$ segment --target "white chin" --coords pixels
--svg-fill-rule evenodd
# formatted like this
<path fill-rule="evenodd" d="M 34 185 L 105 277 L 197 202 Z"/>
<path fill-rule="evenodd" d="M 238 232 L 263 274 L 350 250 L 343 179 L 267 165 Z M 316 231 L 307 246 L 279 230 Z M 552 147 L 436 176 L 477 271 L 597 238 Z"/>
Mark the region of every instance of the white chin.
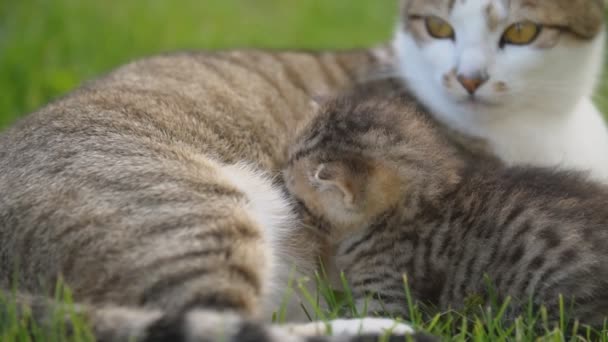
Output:
<path fill-rule="evenodd" d="M 497 101 L 488 99 L 484 97 L 476 96 L 463 95 L 458 97 L 453 100 L 455 102 L 460 106 L 470 109 L 481 109 L 489 107 L 492 107 L 500 105 Z"/>

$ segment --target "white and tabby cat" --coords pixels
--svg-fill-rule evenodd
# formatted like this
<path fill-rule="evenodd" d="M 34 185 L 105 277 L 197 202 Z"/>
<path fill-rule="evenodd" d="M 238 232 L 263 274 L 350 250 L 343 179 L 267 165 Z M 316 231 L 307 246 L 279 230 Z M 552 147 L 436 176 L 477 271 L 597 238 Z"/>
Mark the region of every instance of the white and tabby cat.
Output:
<path fill-rule="evenodd" d="M 286 52 L 236 51 L 217 53 L 183 53 L 153 57 L 127 65 L 28 116 L 0 136 L 0 286 L 18 283 L 21 289 L 36 295 L 47 294 L 46 290 L 61 276 L 74 291 L 75 300 L 83 304 L 98 335 L 145 340 L 176 337 L 190 341 L 213 333 L 214 326 L 203 325 L 219 313 L 232 312 L 237 319 L 228 338 L 238 340 L 243 327 L 267 317 L 277 303 L 276 291 L 285 285 L 286 271 L 296 263 L 304 274 L 314 268 L 321 249 L 312 232 L 300 230 L 289 221 L 290 207 L 263 174 L 271 174 L 284 167 L 287 147 L 295 127 L 311 117 L 310 99 L 313 94 L 334 92 L 355 83 L 384 64 L 381 56 L 390 56 L 390 51 L 369 50 L 342 52 Z M 572 12 L 591 26 L 580 38 L 597 36 L 602 22 L 584 11 Z M 441 9 L 442 1 L 404 2 L 405 27 L 422 22 L 407 12 L 425 2 Z M 425 79 L 403 70 L 414 88 L 424 89 Z M 411 65 L 416 66 L 416 56 L 405 39 L 396 50 L 412 56 Z M 255 326 L 272 337 L 272 329 L 262 324 Z M 438 92 L 419 93 L 422 101 Z M 468 8 L 460 0 L 452 9 Z M 117 310 L 105 311 L 99 308 L 119 306 Z M 517 142 L 513 135 L 505 135 L 512 144 Z M 579 28 L 578 21 L 565 27 Z M 411 36 L 401 31 L 398 37 Z M 244 162 L 254 167 L 239 167 Z M 20 273 L 12 272 L 18 264 Z"/>
<path fill-rule="evenodd" d="M 602 116 L 590 100 L 599 77 L 604 55 L 604 4 L 602 0 L 404 0 L 402 4 L 402 21 L 394 41 L 400 73 L 413 93 L 443 122 L 463 133 L 487 139 L 492 150 L 504 161 L 514 164 L 519 163 L 590 170 L 594 178 L 608 182 L 608 134 Z"/>

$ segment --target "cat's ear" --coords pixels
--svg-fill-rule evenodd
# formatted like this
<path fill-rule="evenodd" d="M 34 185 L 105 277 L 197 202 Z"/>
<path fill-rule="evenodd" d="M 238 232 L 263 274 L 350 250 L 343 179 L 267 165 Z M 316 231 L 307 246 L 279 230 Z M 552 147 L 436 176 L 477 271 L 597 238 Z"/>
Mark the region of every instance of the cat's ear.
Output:
<path fill-rule="evenodd" d="M 352 160 L 343 160 L 324 163 L 318 165 L 313 173 L 312 180 L 315 187 L 322 191 L 330 191 L 338 194 L 343 200 L 343 204 L 347 207 L 354 207 L 359 199 L 359 195 L 363 192 L 369 173 L 369 166 L 364 161 L 357 159 Z"/>
<path fill-rule="evenodd" d="M 401 16 L 401 19 L 404 20 L 407 16 L 408 11 L 409 7 L 409 0 L 400 0 L 399 3 L 399 12 Z"/>
<path fill-rule="evenodd" d="M 310 100 L 310 104 L 315 112 L 318 112 L 323 105 L 328 102 L 331 98 L 330 96 L 319 94 L 315 94 L 313 95 L 312 95 Z"/>

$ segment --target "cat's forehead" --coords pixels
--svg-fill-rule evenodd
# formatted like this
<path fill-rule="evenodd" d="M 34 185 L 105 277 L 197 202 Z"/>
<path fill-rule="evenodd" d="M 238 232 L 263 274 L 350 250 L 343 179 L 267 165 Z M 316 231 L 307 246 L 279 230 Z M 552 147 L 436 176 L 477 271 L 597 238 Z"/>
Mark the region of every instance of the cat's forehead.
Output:
<path fill-rule="evenodd" d="M 519 21 L 528 20 L 541 24 L 565 28 L 583 38 L 592 38 L 599 33 L 602 28 L 604 19 L 604 0 L 403 0 L 402 5 L 403 14 L 407 16 L 423 16 L 434 15 L 443 17 L 447 19 L 459 19 L 464 22 L 471 22 L 475 18 L 483 18 L 489 30 L 499 29 L 501 25 Z"/>

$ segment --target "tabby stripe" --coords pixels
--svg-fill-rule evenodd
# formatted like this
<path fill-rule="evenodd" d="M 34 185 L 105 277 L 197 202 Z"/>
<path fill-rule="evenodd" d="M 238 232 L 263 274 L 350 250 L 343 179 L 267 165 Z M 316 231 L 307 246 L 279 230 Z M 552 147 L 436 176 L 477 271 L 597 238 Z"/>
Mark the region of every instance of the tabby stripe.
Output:
<path fill-rule="evenodd" d="M 574 260 L 569 264 L 564 264 L 559 262 L 555 265 L 551 267 L 546 268 L 543 272 L 536 272 L 536 276 L 540 279 L 535 284 L 534 288 L 543 287 L 545 288 L 544 292 L 547 292 L 546 288 L 548 288 L 551 283 L 549 283 L 549 279 L 556 277 L 556 274 L 563 276 L 568 274 L 571 279 L 574 275 L 569 272 L 565 270 L 567 266 L 572 266 L 576 268 L 578 267 Z M 584 274 L 578 279 L 584 279 L 590 275 L 583 271 Z M 558 273 L 558 271 L 562 271 Z M 535 291 L 535 289 L 532 290 Z"/>
<path fill-rule="evenodd" d="M 361 76 L 357 71 L 359 70 L 359 66 L 363 64 L 365 66 L 366 62 L 370 63 L 377 60 L 370 50 L 365 50 L 364 57 L 367 61 L 353 61 L 351 56 L 344 54 L 340 54 L 335 56 L 337 64 L 344 70 L 346 74 L 351 75 L 351 80 L 358 81 Z"/>
<path fill-rule="evenodd" d="M 181 342 L 186 340 L 183 330 L 184 328 L 184 324 L 182 319 L 176 319 L 163 316 L 157 320 L 150 326 L 145 330 L 147 330 L 146 335 L 142 342 Z"/>
<path fill-rule="evenodd" d="M 70 247 L 66 247 L 65 254 L 67 257 L 65 261 L 61 267 L 61 272 L 64 274 L 74 274 L 73 272 L 77 262 L 80 260 L 80 257 L 83 251 L 90 249 L 91 245 L 99 243 L 103 236 L 103 232 L 99 231 L 89 232 L 78 237 L 85 236 L 77 241 L 74 241 L 68 244 L 63 244 Z"/>
<path fill-rule="evenodd" d="M 305 95 L 310 97 L 310 93 L 301 75 L 290 65 L 288 61 L 284 59 L 281 55 L 275 54 L 268 55 L 275 60 L 276 60 L 278 64 L 282 66 L 285 72 L 285 74 L 290 83 Z"/>
<path fill-rule="evenodd" d="M 508 231 L 512 223 L 524 214 L 526 210 L 525 206 L 521 204 L 515 204 L 515 207 L 511 209 L 507 216 L 503 222 L 499 224 L 499 230 L 502 231 Z"/>
<path fill-rule="evenodd" d="M 192 251 L 152 261 L 140 266 L 138 266 L 136 272 L 144 274 L 150 274 L 150 272 L 158 271 L 167 266 L 178 265 L 188 261 L 192 261 L 199 259 L 208 258 L 212 256 L 222 256 L 223 259 L 227 260 L 232 252 L 230 248 L 213 248 L 215 249 Z"/>
<path fill-rule="evenodd" d="M 550 270 L 550 275 L 558 277 L 565 274 L 565 272 L 555 273 L 560 270 L 562 271 L 575 262 L 575 260 L 555 260 L 554 266 L 550 266 L 552 260 L 546 257 L 552 250 L 544 249 L 537 252 L 533 259 L 525 265 L 530 276 L 525 279 L 517 288 L 518 291 L 524 291 L 531 286 L 530 285 L 533 279 L 541 279 L 547 275 L 548 270 Z M 544 268 L 544 272 L 541 272 L 541 268 Z M 542 279 L 540 284 L 545 283 Z M 540 282 L 537 282 L 534 287 Z"/>
<path fill-rule="evenodd" d="M 293 199 L 295 203 L 299 210 L 303 211 L 306 215 L 312 218 L 314 222 L 314 228 L 318 229 L 321 232 L 328 235 L 331 233 L 330 228 L 331 225 L 328 224 L 326 220 L 322 217 L 317 216 L 309 210 L 302 200 L 294 195 Z"/>
<path fill-rule="evenodd" d="M 286 100 L 290 98 L 284 94 L 283 87 L 274 77 L 270 76 L 264 71 L 256 67 L 255 64 L 246 63 L 234 56 L 223 56 L 215 58 L 219 62 L 228 63 L 252 73 L 258 76 L 270 86 L 278 96 L 274 98 L 281 100 L 288 107 L 290 107 Z M 269 107 L 274 120 L 286 128 L 287 128 L 287 124 L 285 121 L 285 117 L 280 113 L 276 111 L 275 105 L 268 103 L 267 109 Z"/>
<path fill-rule="evenodd" d="M 287 164 L 288 166 L 292 166 L 293 164 L 301 159 L 302 159 L 317 151 L 320 147 L 319 145 L 315 145 L 315 146 L 300 150 L 289 160 Z"/>
<path fill-rule="evenodd" d="M 368 232 L 364 235 L 350 244 L 346 249 L 343 254 L 347 256 L 351 255 L 354 251 L 358 249 L 360 246 L 366 242 L 370 241 L 373 236 L 376 235 L 374 230 L 372 229 L 368 229 Z"/>
<path fill-rule="evenodd" d="M 509 229 L 506 226 L 500 230 L 501 234 L 497 239 L 499 242 L 496 247 L 494 255 L 492 256 L 494 261 L 489 267 L 496 266 L 498 273 L 507 273 L 505 272 L 501 272 L 501 266 L 504 266 L 507 270 L 512 268 L 512 266 L 507 258 L 508 254 L 513 252 L 513 246 L 516 241 L 522 241 L 521 237 L 527 235 L 533 228 L 532 223 L 526 219 L 516 227 Z M 514 233 L 509 241 L 505 241 L 508 235 L 505 232 L 510 232 L 514 231 Z"/>
<path fill-rule="evenodd" d="M 258 68 L 254 65 L 242 60 L 238 56 L 230 55 L 222 55 L 212 57 L 214 61 L 220 64 L 228 64 L 238 68 L 254 74 L 267 83 L 282 100 L 286 98 L 282 88 L 273 77 L 270 76 L 263 71 Z"/>
<path fill-rule="evenodd" d="M 212 222 L 224 219 L 227 217 L 223 214 L 219 215 L 220 214 L 196 213 L 189 213 L 191 214 L 186 214 L 176 217 L 168 217 L 162 218 L 160 222 L 154 223 L 147 222 L 146 220 L 140 222 L 139 225 L 145 229 L 142 233 L 142 238 L 154 238 L 159 235 L 166 235 L 167 233 L 174 232 L 178 230 L 182 231 L 188 229 L 203 225 L 206 222 Z"/>
<path fill-rule="evenodd" d="M 392 295 L 376 293 L 369 293 L 366 295 L 371 297 L 371 298 L 380 302 L 381 303 L 386 304 L 384 303 L 389 304 L 403 302 L 405 297 L 405 295 L 400 293 L 399 295 Z M 366 297 L 367 296 L 362 296 L 362 297 Z"/>
<path fill-rule="evenodd" d="M 355 82 L 356 80 L 356 75 L 355 75 L 347 68 L 345 66 L 339 55 L 331 55 L 327 57 L 333 59 L 333 63 L 338 71 L 345 76 L 347 83 L 351 84 Z"/>
<path fill-rule="evenodd" d="M 376 285 L 379 284 L 383 284 L 390 281 L 394 275 L 388 274 L 381 274 L 383 275 L 376 274 L 365 278 L 351 281 L 349 286 L 352 288 L 357 288 Z"/>
<path fill-rule="evenodd" d="M 256 293 L 260 293 L 261 289 L 261 285 L 260 281 L 255 273 L 241 266 L 228 264 L 220 264 L 213 268 L 207 267 L 203 267 L 165 277 L 149 286 L 143 292 L 140 299 L 140 305 L 145 305 L 156 300 L 163 296 L 166 292 L 170 291 L 179 286 L 208 277 L 213 276 L 217 277 L 217 273 L 223 273 L 227 272 L 231 276 L 236 276 L 253 288 L 255 289 Z"/>
<path fill-rule="evenodd" d="M 503 287 L 500 285 L 495 282 L 495 283 L 499 288 L 503 288 L 508 289 L 512 288 L 517 279 L 518 276 L 525 276 L 520 272 L 514 271 L 519 269 L 520 268 L 515 266 L 517 265 L 512 265 L 513 271 L 510 272 L 511 276 L 509 278 L 508 277 Z"/>
<path fill-rule="evenodd" d="M 241 312 L 247 309 L 248 305 L 245 301 L 247 301 L 241 296 L 232 296 L 218 289 L 212 290 L 203 294 L 199 294 L 184 304 L 181 308 L 181 312 L 184 314 L 192 310 L 205 309 L 221 310 Z"/>
<path fill-rule="evenodd" d="M 340 69 L 344 71 L 345 74 L 349 75 L 349 77 L 351 81 L 356 80 L 357 76 L 352 72 L 352 68 L 349 66 L 350 62 L 345 60 L 348 57 L 341 55 L 336 55 L 335 58 L 336 64 Z"/>
<path fill-rule="evenodd" d="M 483 264 L 484 254 L 481 250 L 487 250 L 488 246 L 483 241 L 483 233 L 487 230 L 493 230 L 487 228 L 486 218 L 482 215 L 478 214 L 479 215 L 472 225 L 473 229 L 472 230 L 475 234 L 476 243 L 473 250 L 469 250 L 469 258 L 466 263 L 466 268 L 465 275 L 470 278 L 476 275 L 480 280 L 484 272 L 479 272 L 484 270 L 486 264 L 490 262 L 490 259 L 486 259 L 485 263 Z M 484 212 L 483 205 L 484 201 L 479 201 L 478 204 L 477 212 Z M 463 292 L 466 291 L 466 287 L 464 283 L 460 287 Z M 475 286 L 470 280 L 468 284 Z"/>
<path fill-rule="evenodd" d="M 430 252 L 430 243 L 428 239 L 420 236 L 420 241 L 418 244 L 418 248 L 415 249 L 414 256 L 415 260 L 414 265 L 412 272 L 412 278 L 418 278 L 425 274 L 428 269 L 428 264 L 430 261 L 426 257 Z"/>
<path fill-rule="evenodd" d="M 518 218 L 522 216 L 525 210 L 525 206 L 517 204 L 510 212 L 502 223 L 497 227 L 490 227 L 488 231 L 497 230 L 493 238 L 493 242 L 491 246 L 492 253 L 489 259 L 489 264 L 485 265 L 485 269 L 492 269 L 500 264 L 506 256 L 506 253 L 510 244 L 504 245 L 504 239 L 508 232 L 512 232 L 515 228 L 511 226 Z M 498 258 L 498 254 L 502 249 L 502 255 Z M 505 246 L 505 249 L 500 247 Z M 528 224 L 524 222 L 523 225 Z M 510 243 L 514 242 L 512 239 Z"/>
<path fill-rule="evenodd" d="M 273 340 L 268 333 L 267 328 L 259 324 L 251 322 L 243 322 L 239 328 L 237 333 L 229 341 L 242 342 L 269 342 Z"/>
<path fill-rule="evenodd" d="M 320 66 L 329 79 L 328 82 L 331 86 L 331 87 L 336 89 L 341 87 L 345 82 L 351 83 L 350 75 L 346 73 L 335 63 L 335 59 L 332 55 L 323 53 L 325 54 L 318 56 Z M 338 76 L 336 70 L 340 73 L 342 77 Z M 341 79 L 346 79 L 342 82 Z"/>
<path fill-rule="evenodd" d="M 467 249 L 461 246 L 457 254 L 454 258 L 455 261 L 454 270 L 460 270 L 460 272 L 455 272 L 456 278 L 451 283 L 451 290 L 452 298 L 461 298 L 460 293 L 456 292 L 460 290 L 465 281 L 468 274 L 464 274 L 466 261 L 464 257 L 465 253 L 469 252 Z M 468 235 L 471 231 L 471 226 L 463 226 L 464 222 L 469 221 L 473 217 L 473 213 L 469 211 L 460 210 L 458 217 L 462 223 L 456 225 L 465 228 L 460 235 L 458 241 L 468 241 Z M 461 281 L 456 281 L 457 277 L 461 279 Z"/>
<path fill-rule="evenodd" d="M 230 57 L 223 57 L 221 58 L 217 56 L 213 55 L 209 55 L 209 60 L 205 59 L 193 59 L 199 64 L 205 66 L 206 71 L 213 73 L 216 77 L 230 85 L 234 89 L 238 89 L 237 85 L 232 78 L 228 77 L 228 75 L 220 70 L 218 66 L 211 62 L 223 62 L 225 63 L 230 62 Z"/>
<path fill-rule="evenodd" d="M 237 231 L 225 229 L 219 229 L 200 232 L 194 235 L 192 239 L 204 242 L 210 241 L 212 245 L 216 245 L 232 244 L 234 240 L 238 239 L 239 241 L 246 240 L 255 240 L 260 238 L 259 232 L 252 229 L 251 231 Z"/>
<path fill-rule="evenodd" d="M 335 89 L 339 88 L 340 84 L 341 84 L 333 74 L 331 68 L 322 60 L 319 54 L 308 53 L 314 60 L 321 71 L 322 76 L 325 84 L 329 85 L 330 89 Z"/>

